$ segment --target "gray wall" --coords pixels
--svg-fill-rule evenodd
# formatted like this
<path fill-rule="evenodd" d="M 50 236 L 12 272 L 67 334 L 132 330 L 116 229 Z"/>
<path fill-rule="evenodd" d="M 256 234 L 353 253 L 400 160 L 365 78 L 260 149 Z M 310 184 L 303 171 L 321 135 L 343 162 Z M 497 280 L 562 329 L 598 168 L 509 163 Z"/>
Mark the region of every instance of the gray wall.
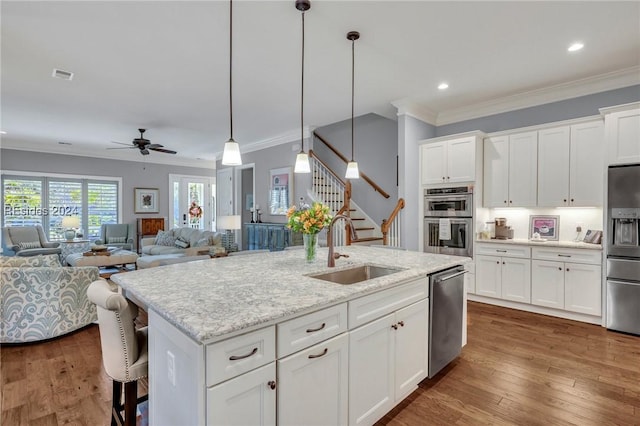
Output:
<path fill-rule="evenodd" d="M 128 223 L 134 226 L 138 217 L 169 217 L 169 174 L 178 174 L 213 177 L 215 173 L 215 169 L 196 168 L 139 162 L 125 161 L 66 155 L 2 149 L 0 157 L 0 169 L 4 171 L 8 170 L 15 171 L 67 174 L 85 176 L 105 176 L 122 178 L 122 223 Z M 134 191 L 135 187 L 152 188 L 159 188 L 159 214 L 134 214 Z"/>
<path fill-rule="evenodd" d="M 255 193 L 254 198 L 254 205 L 259 205 L 262 212 L 262 222 L 277 223 L 286 223 L 286 216 L 282 215 L 270 215 L 268 211 L 268 197 L 270 177 L 270 170 L 276 168 L 291 167 L 293 177 L 293 185 L 294 193 L 291 203 L 297 203 L 301 197 L 307 198 L 307 189 L 310 188 L 311 179 L 310 174 L 297 174 L 293 173 L 293 169 L 296 155 L 299 151 L 300 142 L 297 141 L 242 154 L 242 159 L 243 165 L 254 164 Z M 217 167 L 221 169 L 227 167 L 221 165 L 221 161 L 217 161 Z M 306 142 L 304 147 L 308 146 L 308 142 Z M 294 146 L 299 147 L 294 150 Z M 242 202 L 244 208 L 244 199 Z"/>
<path fill-rule="evenodd" d="M 398 196 L 405 199 L 405 207 L 402 213 L 401 240 L 402 245 L 405 249 L 422 251 L 418 247 L 419 237 L 417 231 L 419 222 L 422 218 L 422 214 L 418 211 L 419 203 L 418 195 L 420 186 L 419 177 L 419 150 L 417 142 L 424 139 L 435 137 L 436 127 L 408 115 L 400 115 L 398 119 L 398 133 L 399 173 L 399 183 Z"/>
<path fill-rule="evenodd" d="M 396 121 L 371 113 L 355 118 L 354 123 L 354 158 L 358 163 L 359 169 L 391 196 L 387 200 L 362 179 L 352 180 L 352 187 L 353 199 L 379 226 L 383 219 L 388 217 L 397 203 L 398 196 L 396 166 L 398 126 Z M 347 158 L 351 159 L 351 120 L 349 119 L 326 126 L 320 127 L 314 130 Z M 314 140 L 313 150 L 343 181 L 347 165 L 318 140 Z"/>
<path fill-rule="evenodd" d="M 435 136 L 442 136 L 478 130 L 488 133 L 571 119 L 600 114 L 598 109 L 603 107 L 612 106 L 635 102 L 640 100 L 640 84 L 629 87 L 593 94 L 556 102 L 483 117 L 437 127 Z"/>

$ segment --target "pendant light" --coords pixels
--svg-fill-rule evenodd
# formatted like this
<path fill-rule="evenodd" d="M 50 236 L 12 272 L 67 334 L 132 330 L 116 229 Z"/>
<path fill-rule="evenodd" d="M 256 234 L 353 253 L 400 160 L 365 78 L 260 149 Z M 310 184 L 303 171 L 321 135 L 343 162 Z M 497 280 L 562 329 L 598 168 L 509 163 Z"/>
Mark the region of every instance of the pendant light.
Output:
<path fill-rule="evenodd" d="M 222 159 L 222 165 L 237 166 L 242 164 L 239 145 L 233 138 L 233 118 L 232 95 L 232 0 L 230 0 L 229 23 L 229 102 L 230 134 L 230 138 L 225 144 Z"/>
<path fill-rule="evenodd" d="M 310 173 L 310 166 L 308 154 L 304 150 L 304 62 L 305 40 L 305 26 L 304 21 L 305 11 L 310 9 L 311 5 L 309 0 L 296 0 L 295 5 L 297 10 L 301 11 L 302 23 L 302 43 L 301 89 L 301 106 L 300 111 L 301 139 L 301 150 L 297 155 L 294 169 L 294 173 Z"/>
<path fill-rule="evenodd" d="M 354 42 L 359 39 L 360 35 L 358 31 L 349 31 L 346 38 L 352 42 L 352 77 L 351 116 L 351 160 L 352 161 L 348 162 L 345 176 L 346 179 L 357 179 L 360 177 L 357 163 L 354 159 L 354 87 L 355 61 Z"/>

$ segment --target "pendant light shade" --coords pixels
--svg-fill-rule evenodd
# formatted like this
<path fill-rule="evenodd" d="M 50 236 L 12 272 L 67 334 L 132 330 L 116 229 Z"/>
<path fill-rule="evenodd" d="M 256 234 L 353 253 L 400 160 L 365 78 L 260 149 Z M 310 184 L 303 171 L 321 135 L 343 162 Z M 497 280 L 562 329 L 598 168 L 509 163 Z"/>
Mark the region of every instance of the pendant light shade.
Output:
<path fill-rule="evenodd" d="M 230 139 L 225 143 L 222 160 L 222 165 L 237 166 L 242 164 L 239 145 L 233 138 L 233 127 L 232 86 L 232 8 L 233 10 L 232 0 L 230 0 L 229 23 L 229 107 L 230 129 Z"/>
<path fill-rule="evenodd" d="M 295 5 L 296 9 L 301 12 L 302 28 L 302 32 L 301 77 L 301 101 L 300 116 L 301 138 L 300 142 L 301 144 L 301 150 L 297 155 L 294 169 L 294 173 L 310 173 L 310 167 L 309 158 L 304 149 L 304 64 L 305 42 L 305 23 L 304 19 L 305 15 L 305 11 L 309 10 L 311 6 L 310 0 L 296 0 Z"/>
<path fill-rule="evenodd" d="M 352 42 L 352 85 L 351 108 L 351 161 L 347 164 L 347 168 L 345 176 L 346 179 L 359 179 L 360 176 L 357 162 L 354 159 L 354 92 L 355 58 L 355 40 L 358 40 L 360 36 L 359 32 L 355 31 L 349 31 L 346 38 Z"/>

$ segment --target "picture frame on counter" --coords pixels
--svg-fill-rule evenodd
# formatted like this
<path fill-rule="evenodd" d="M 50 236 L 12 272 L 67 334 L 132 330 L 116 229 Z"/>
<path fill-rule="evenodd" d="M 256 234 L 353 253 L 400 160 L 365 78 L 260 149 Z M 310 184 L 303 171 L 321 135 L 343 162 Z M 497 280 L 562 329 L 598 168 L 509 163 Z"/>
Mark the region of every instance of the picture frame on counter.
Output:
<path fill-rule="evenodd" d="M 536 240 L 543 239 L 549 241 L 559 241 L 559 215 L 530 215 L 529 228 L 529 239 Z"/>

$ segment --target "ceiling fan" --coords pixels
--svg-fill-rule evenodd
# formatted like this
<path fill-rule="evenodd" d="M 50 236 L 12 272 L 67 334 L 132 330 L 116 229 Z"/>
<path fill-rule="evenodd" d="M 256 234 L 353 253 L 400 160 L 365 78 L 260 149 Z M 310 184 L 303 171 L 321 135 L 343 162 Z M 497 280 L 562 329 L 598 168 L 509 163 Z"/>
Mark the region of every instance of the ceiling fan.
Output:
<path fill-rule="evenodd" d="M 140 133 L 140 137 L 132 140 L 132 145 L 127 144 L 119 142 L 112 141 L 110 142 L 117 144 L 124 145 L 127 147 L 117 148 L 106 148 L 109 149 L 132 149 L 137 148 L 142 155 L 149 155 L 149 150 L 170 154 L 176 154 L 177 152 L 172 150 L 166 149 L 160 144 L 152 144 L 149 140 L 144 138 L 144 133 L 147 129 L 137 129 Z"/>

